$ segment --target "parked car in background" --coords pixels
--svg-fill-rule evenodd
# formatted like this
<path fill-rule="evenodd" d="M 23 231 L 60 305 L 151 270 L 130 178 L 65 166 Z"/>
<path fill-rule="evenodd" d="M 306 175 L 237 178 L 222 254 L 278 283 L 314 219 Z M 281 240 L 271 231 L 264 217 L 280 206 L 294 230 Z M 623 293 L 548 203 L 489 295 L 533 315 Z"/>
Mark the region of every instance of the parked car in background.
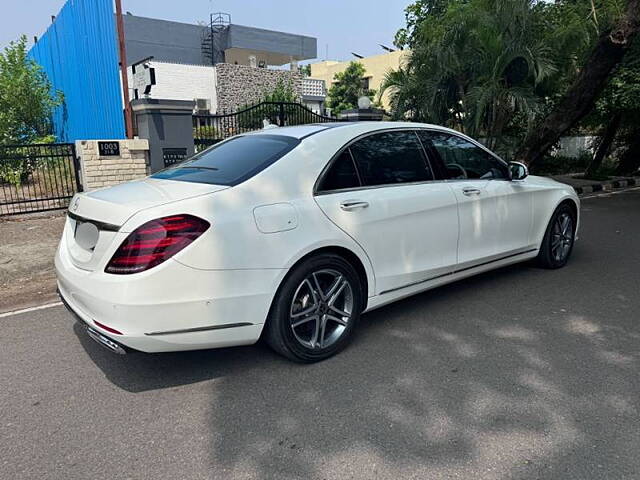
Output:
<path fill-rule="evenodd" d="M 572 188 L 549 179 L 529 175 L 525 165 L 505 162 L 473 140 L 452 130 L 427 124 L 374 122 L 310 125 L 273 129 L 235 136 L 175 166 L 142 180 L 77 195 L 72 201 L 55 261 L 60 295 L 69 308 L 83 321 L 93 339 L 121 354 L 131 348 L 149 353 L 253 344 L 262 336 L 276 351 L 295 361 L 314 362 L 339 352 L 352 339 L 361 314 L 407 296 L 495 268 L 532 259 L 551 269 L 564 266 L 570 257 L 579 223 L 579 201 Z"/>

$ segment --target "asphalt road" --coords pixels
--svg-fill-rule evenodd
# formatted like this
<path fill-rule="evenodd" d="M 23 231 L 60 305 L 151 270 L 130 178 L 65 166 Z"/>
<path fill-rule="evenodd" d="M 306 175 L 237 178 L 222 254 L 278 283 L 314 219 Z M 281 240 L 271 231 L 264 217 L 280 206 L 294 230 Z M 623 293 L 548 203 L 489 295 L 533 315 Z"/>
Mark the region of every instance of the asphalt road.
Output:
<path fill-rule="evenodd" d="M 364 316 L 357 339 L 345 353 L 320 364 L 305 366 L 289 363 L 262 346 L 176 354 L 115 356 L 90 341 L 61 306 L 0 319 L 0 479 L 248 478 L 361 479 L 640 479 L 640 250 L 640 191 L 634 191 L 583 200 L 583 229 L 569 266 L 559 271 L 544 271 L 529 265 L 513 266 L 423 294 Z"/>

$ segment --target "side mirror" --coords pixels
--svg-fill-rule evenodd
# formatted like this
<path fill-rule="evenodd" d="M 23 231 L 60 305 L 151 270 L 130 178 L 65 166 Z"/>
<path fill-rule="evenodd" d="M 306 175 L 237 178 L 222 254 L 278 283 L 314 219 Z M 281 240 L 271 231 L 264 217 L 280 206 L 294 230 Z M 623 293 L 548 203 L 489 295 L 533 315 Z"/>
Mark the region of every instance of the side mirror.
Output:
<path fill-rule="evenodd" d="M 511 175 L 511 179 L 515 181 L 520 181 L 525 179 L 529 174 L 528 168 L 525 164 L 518 162 L 509 162 L 509 168 Z"/>

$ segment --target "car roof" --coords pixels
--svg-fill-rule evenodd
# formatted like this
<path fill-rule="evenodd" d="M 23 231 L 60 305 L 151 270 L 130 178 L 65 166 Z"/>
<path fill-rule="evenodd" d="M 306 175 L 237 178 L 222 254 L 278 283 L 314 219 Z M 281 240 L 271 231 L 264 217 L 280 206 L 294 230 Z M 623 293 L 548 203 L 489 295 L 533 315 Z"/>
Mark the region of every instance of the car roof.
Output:
<path fill-rule="evenodd" d="M 307 124 L 294 126 L 279 127 L 274 125 L 268 128 L 259 130 L 251 133 L 256 134 L 280 135 L 287 136 L 299 139 L 302 139 L 314 134 L 330 128 L 334 128 L 340 125 L 346 124 L 349 122 L 332 122 L 328 123 Z"/>
<path fill-rule="evenodd" d="M 304 124 L 305 125 L 278 127 L 277 126 L 252 132 L 250 134 L 259 134 L 281 135 L 296 138 L 301 140 L 321 132 L 327 132 L 338 128 L 342 131 L 347 130 L 356 130 L 360 133 L 379 130 L 405 128 L 426 128 L 455 133 L 459 135 L 460 133 L 445 127 L 425 123 L 407 122 L 373 121 L 357 121 L 353 122 L 335 122 Z"/>

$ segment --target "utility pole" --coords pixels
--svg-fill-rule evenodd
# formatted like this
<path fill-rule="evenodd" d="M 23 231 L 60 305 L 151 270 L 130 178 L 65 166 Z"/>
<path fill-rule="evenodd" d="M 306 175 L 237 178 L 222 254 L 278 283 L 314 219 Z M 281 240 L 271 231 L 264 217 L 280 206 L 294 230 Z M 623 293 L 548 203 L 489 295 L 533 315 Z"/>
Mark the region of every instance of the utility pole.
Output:
<path fill-rule="evenodd" d="M 132 114 L 129 95 L 129 91 L 127 67 L 125 37 L 122 13 L 122 7 L 121 0 L 115 0 L 116 10 L 116 18 L 118 38 L 120 65 L 123 93 L 123 98 L 125 106 L 125 125 L 127 138 L 133 138 L 133 127 Z"/>

